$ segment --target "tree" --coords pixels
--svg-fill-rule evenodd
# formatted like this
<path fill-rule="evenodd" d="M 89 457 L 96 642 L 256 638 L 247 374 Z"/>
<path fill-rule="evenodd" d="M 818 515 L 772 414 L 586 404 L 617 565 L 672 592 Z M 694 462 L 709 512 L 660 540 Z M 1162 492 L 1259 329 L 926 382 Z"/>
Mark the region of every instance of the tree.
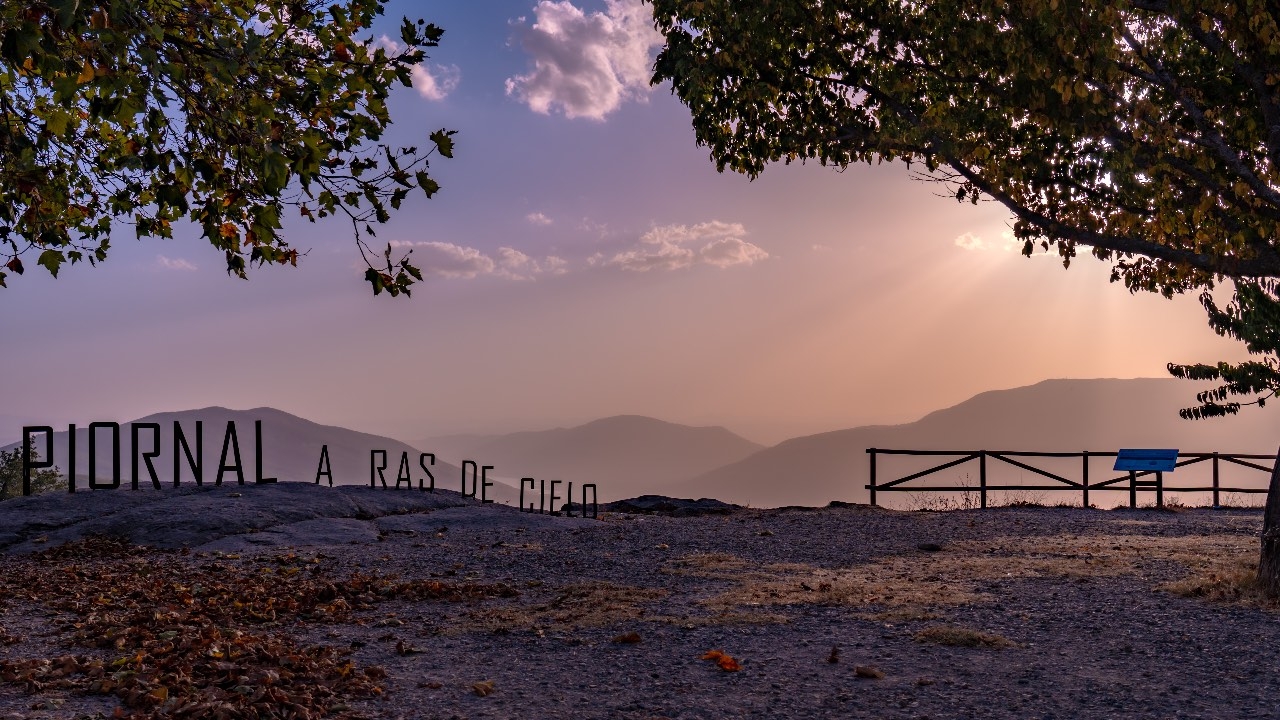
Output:
<path fill-rule="evenodd" d="M 24 256 L 56 276 L 64 263 L 105 261 L 116 228 L 132 224 L 136 237 L 173 237 L 176 222 L 191 220 L 205 239 L 225 254 L 228 273 L 244 278 L 250 265 L 297 264 L 300 253 L 279 234 L 287 208 L 310 220 L 335 215 L 349 220 L 375 293 L 404 294 L 422 274 L 407 258 L 372 251 L 366 240 L 415 189 L 430 198 L 440 187 L 426 172 L 429 155 L 452 157 L 453 132 L 442 129 L 429 135 L 430 148 L 394 147 L 379 142 L 390 121 L 386 100 L 395 84 L 411 85 L 411 71 L 439 41 L 444 31 L 435 25 L 403 19 L 398 42 L 359 37 L 383 11 L 384 1 L 252 0 L 45 0 L 0 4 L 0 286 L 25 270 Z"/>
<path fill-rule="evenodd" d="M 23 496 L 23 468 L 22 449 L 20 445 L 11 451 L 0 450 L 0 501 Z M 31 478 L 31 489 L 33 494 L 37 494 L 57 490 L 64 480 L 57 468 L 35 471 Z M 33 447 L 31 460 L 36 463 L 39 459 L 39 453 Z"/>
<path fill-rule="evenodd" d="M 1081 246 L 1112 266 L 1112 281 L 1166 296 L 1198 290 L 1212 329 L 1245 342 L 1256 361 L 1169 366 L 1174 376 L 1218 382 L 1182 415 L 1199 419 L 1238 412 L 1242 404 L 1263 404 L 1280 389 L 1280 297 L 1275 280 L 1280 270 L 1280 10 L 1256 0 L 1120 0 L 935 0 L 771 0 L 652 0 L 656 25 L 667 40 L 656 61 L 654 83 L 672 80 L 674 93 L 691 109 L 696 136 L 720 168 L 757 176 L 770 163 L 812 160 L 842 168 L 854 163 L 902 160 L 961 202 L 997 201 L 1010 211 L 1025 253 L 1055 250 L 1068 266 Z M 1280 595 L 1280 466 L 1272 477 L 1265 516 L 1259 579 L 1268 592 Z M 1228 281 L 1233 295 L 1224 305 L 1213 290 Z"/>

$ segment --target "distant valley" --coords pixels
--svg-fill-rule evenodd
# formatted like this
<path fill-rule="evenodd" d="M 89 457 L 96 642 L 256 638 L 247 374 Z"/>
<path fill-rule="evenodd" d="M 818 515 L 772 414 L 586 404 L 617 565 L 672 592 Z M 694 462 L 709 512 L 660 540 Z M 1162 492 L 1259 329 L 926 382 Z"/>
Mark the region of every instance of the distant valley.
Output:
<path fill-rule="evenodd" d="M 574 481 L 580 488 L 582 483 L 596 483 L 602 501 L 636 496 L 744 459 L 765 448 L 720 427 L 692 427 L 641 416 L 625 415 L 596 420 L 576 427 L 495 435 L 458 435 L 426 439 L 421 445 L 456 464 L 468 458 L 494 466 L 500 476 L 517 481 L 521 477 Z"/>

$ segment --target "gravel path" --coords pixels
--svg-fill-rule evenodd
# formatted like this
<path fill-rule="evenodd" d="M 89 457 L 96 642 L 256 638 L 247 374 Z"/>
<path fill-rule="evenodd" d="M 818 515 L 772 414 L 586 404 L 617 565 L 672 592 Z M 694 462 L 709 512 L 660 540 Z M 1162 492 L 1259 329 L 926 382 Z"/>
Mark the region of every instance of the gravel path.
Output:
<path fill-rule="evenodd" d="M 373 572 L 453 583 L 504 584 L 520 595 L 453 602 L 387 600 L 359 610 L 350 624 L 288 623 L 278 628 L 300 641 L 348 650 L 357 667 L 385 669 L 384 693 L 354 701 L 338 715 L 377 718 L 972 718 L 1280 718 L 1280 628 L 1275 611 L 1180 596 L 1161 587 L 1195 573 L 1225 574 L 1246 567 L 1256 553 L 1259 510 L 1113 511 L 1038 508 L 906 513 L 860 507 L 736 511 L 729 515 L 680 518 L 610 514 L 595 520 L 528 515 L 447 495 L 410 507 L 357 500 L 358 511 L 315 517 L 290 516 L 239 533 L 182 536 L 191 563 L 226 562 L 251 569 L 286 550 L 317 559 L 327 574 Z M 47 690 L 33 695 L 12 684 L 0 685 L 0 717 L 109 717 L 114 698 Z M 4 659 L 65 654 L 66 639 L 42 612 L 9 604 L 0 620 L 15 642 L 0 648 Z M 976 648 L 921 641 L 937 628 L 961 632 Z M 702 656 L 714 649 L 733 657 L 741 668 L 730 672 Z M 45 515 L 44 533 L 74 536 Z M 182 502 L 170 501 L 165 522 L 181 516 Z M 31 550 L 31 538 L 13 537 L 14 550 Z M 157 544 L 155 529 L 130 529 Z M 212 495 L 204 495 L 200 509 L 207 519 Z"/>

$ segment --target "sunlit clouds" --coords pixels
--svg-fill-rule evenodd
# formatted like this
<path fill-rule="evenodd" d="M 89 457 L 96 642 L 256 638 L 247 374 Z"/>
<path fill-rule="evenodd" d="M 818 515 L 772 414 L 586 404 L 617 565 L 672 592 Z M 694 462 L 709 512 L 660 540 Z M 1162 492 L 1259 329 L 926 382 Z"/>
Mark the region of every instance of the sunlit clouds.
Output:
<path fill-rule="evenodd" d="M 576 271 L 610 268 L 636 272 L 685 270 L 700 265 L 723 269 L 738 266 L 749 266 L 772 257 L 767 251 L 746 239 L 747 231 L 743 224 L 715 220 L 691 225 L 679 224 L 656 225 L 631 240 L 610 240 L 608 251 L 600 250 L 567 258 L 553 253 L 536 257 L 516 248 L 503 246 L 492 252 L 443 241 L 391 242 L 396 249 L 413 249 L 413 260 L 432 276 L 449 279 L 470 279 L 489 276 L 518 280 L 531 280 L 544 275 L 561 275 Z M 548 225 L 551 221 L 537 212 L 525 217 L 533 225 Z"/>
<path fill-rule="evenodd" d="M 525 218 L 529 224 L 537 226 L 547 226 L 552 224 L 553 220 L 546 215 L 540 212 L 533 212 L 526 215 Z"/>
<path fill-rule="evenodd" d="M 457 87 L 461 77 L 460 69 L 453 65 L 436 65 L 429 68 L 422 63 L 413 67 L 411 71 L 413 86 L 416 92 L 425 99 L 435 101 L 442 100 Z"/>
<path fill-rule="evenodd" d="M 425 63 L 421 63 L 411 68 L 412 85 L 417 94 L 426 100 L 435 101 L 443 100 L 456 89 L 461 79 L 461 69 L 455 65 L 444 65 L 436 64 L 429 66 Z M 405 49 L 404 45 L 385 35 L 381 35 L 370 46 L 376 49 L 380 48 L 392 55 L 400 53 Z"/>
<path fill-rule="evenodd" d="M 448 242 L 429 241 L 425 242 L 391 242 L 392 247 L 412 249 L 414 262 L 423 268 L 424 272 L 437 277 L 453 279 L 468 279 L 493 272 L 496 266 L 494 260 L 475 248 L 462 246 Z"/>
<path fill-rule="evenodd" d="M 653 28 L 650 10 L 637 0 L 606 0 L 606 11 L 586 13 L 568 0 L 560 2 L 542 0 L 533 8 L 534 22 L 528 26 L 525 17 L 517 21 L 517 38 L 532 62 L 532 69 L 526 74 L 510 77 L 506 82 L 506 92 L 539 113 L 548 114 L 557 109 L 566 117 L 602 120 L 628 100 L 643 100 L 648 91 L 653 56 L 663 39 Z"/>
<path fill-rule="evenodd" d="M 954 243 L 957 247 L 970 251 L 982 250 L 986 248 L 986 244 L 981 237 L 969 232 L 967 232 L 955 238 Z"/>
<path fill-rule="evenodd" d="M 398 249 L 412 249 L 414 262 L 423 268 L 424 273 L 438 278 L 467 280 L 483 276 L 493 276 L 518 280 L 529 280 L 544 274 L 558 275 L 566 272 L 567 263 L 564 259 L 551 255 L 536 259 L 521 251 L 510 247 L 501 247 L 491 254 L 476 248 L 440 241 L 426 241 L 416 242 L 394 241 L 392 247 Z"/>
<path fill-rule="evenodd" d="M 172 271 L 192 271 L 197 270 L 197 266 L 186 260 L 180 259 L 175 259 L 162 255 L 158 255 L 156 259 L 156 266 L 161 269 Z"/>
<path fill-rule="evenodd" d="M 750 265 L 768 258 L 769 254 L 761 248 L 743 239 L 747 232 L 742 224 L 712 221 L 693 225 L 668 225 L 655 227 L 644 234 L 634 248 L 615 254 L 608 264 L 628 270 L 642 272 L 653 270 L 673 270 L 687 268 L 697 264 L 705 264 L 722 268 L 738 265 Z"/>
<path fill-rule="evenodd" d="M 1020 252 L 1024 244 L 1017 240 L 1009 229 L 1001 232 L 998 240 L 989 240 L 973 232 L 966 232 L 956 237 L 953 241 L 955 246 L 967 251 L 984 251 L 995 250 L 1003 252 Z"/>
<path fill-rule="evenodd" d="M 531 280 L 540 275 L 546 274 L 559 275 L 567 272 L 567 262 L 561 258 L 554 256 L 546 256 L 541 260 L 537 260 L 518 250 L 508 247 L 500 247 L 496 254 L 496 265 L 495 274 L 514 280 Z"/>

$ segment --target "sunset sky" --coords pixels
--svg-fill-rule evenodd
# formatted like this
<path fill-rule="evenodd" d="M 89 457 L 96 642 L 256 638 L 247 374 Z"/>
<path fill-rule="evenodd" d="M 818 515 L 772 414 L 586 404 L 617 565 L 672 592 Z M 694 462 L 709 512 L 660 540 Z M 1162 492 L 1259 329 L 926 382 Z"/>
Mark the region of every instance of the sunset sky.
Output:
<path fill-rule="evenodd" d="M 649 88 L 650 67 L 660 43 L 646 9 L 632 0 L 491 0 L 484 2 L 391 2 L 381 32 L 394 36 L 401 15 L 421 16 L 446 28 L 442 45 L 393 101 L 393 143 L 418 144 L 440 126 L 458 130 L 455 159 L 431 164 L 443 190 L 431 201 L 416 195 L 378 236 L 408 247 L 428 276 L 409 299 L 371 296 L 348 225 L 290 219 L 284 235 L 307 254 L 296 269 L 255 270 L 248 282 L 227 277 L 220 253 L 187 227 L 173 241 L 136 241 L 125 227 L 104 266 L 65 268 L 58 280 L 33 271 L 2 289 L 0 444 L 16 439 L 23 422 L 84 423 L 214 405 L 241 408 L 272 406 L 318 421 L 417 441 L 436 434 L 538 429 L 631 412 L 687 424 L 720 424 L 759 442 L 864 424 L 907 421 L 985 390 L 1026 385 L 1048 378 L 1164 376 L 1164 363 L 1239 359 L 1244 351 L 1209 331 L 1196 299 L 1133 295 L 1108 281 L 1109 267 L 1084 257 L 1066 271 L 1054 257 L 1024 258 L 1008 247 L 1008 214 L 995 204 L 958 205 L 896 163 L 836 172 L 816 165 L 771 167 L 759 180 L 717 173 L 705 150 L 695 145 L 688 112 L 664 86 Z"/>

